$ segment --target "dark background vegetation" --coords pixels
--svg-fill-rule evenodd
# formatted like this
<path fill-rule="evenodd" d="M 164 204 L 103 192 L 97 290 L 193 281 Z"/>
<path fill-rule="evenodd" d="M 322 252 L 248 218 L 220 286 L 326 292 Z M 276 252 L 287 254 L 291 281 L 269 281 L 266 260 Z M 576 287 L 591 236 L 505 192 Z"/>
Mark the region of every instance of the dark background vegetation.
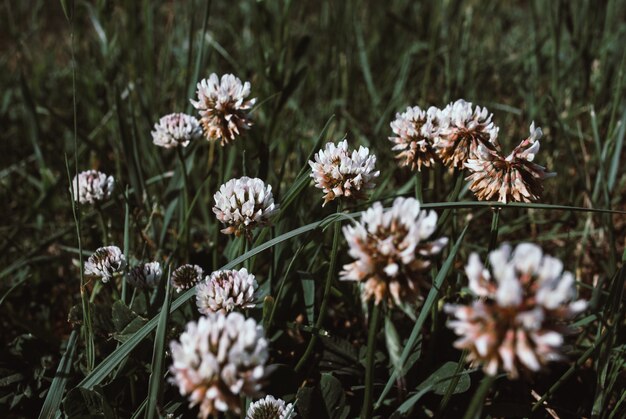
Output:
<path fill-rule="evenodd" d="M 73 16 L 76 87 L 72 87 L 71 27 L 58 1 L 0 2 L 0 255 L 0 409 L 13 417 L 34 417 L 39 412 L 72 327 L 67 315 L 80 302 L 76 233 L 70 205 L 64 154 L 74 174 L 73 91 L 76 95 L 79 170 L 95 168 L 115 176 L 119 195 L 105 209 L 114 241 L 121 246 L 127 230 L 133 258 L 182 261 L 185 255 L 177 249 L 178 215 L 172 216 L 182 181 L 174 153 L 153 147 L 149 130 L 160 116 L 175 111 L 189 111 L 196 81 L 213 73 L 232 73 L 252 83 L 252 96 L 258 97 L 253 130 L 224 150 L 200 144 L 188 150 L 192 189 L 199 197 L 190 222 L 192 237 L 190 259 L 210 272 L 232 258 L 239 249 L 229 237 L 219 235 L 211 210 L 212 194 L 223 180 L 244 174 L 259 176 L 272 185 L 279 204 L 294 182 L 329 118 L 334 115 L 322 140 L 337 140 L 346 135 L 352 145 L 367 145 L 377 154 L 381 180 L 372 200 L 412 193 L 412 174 L 395 166 L 389 140 L 391 119 L 408 105 L 441 106 L 460 97 L 489 108 L 500 131 L 500 141 L 508 151 L 527 135 L 532 120 L 545 130 L 537 160 L 559 175 L 547 181 L 544 203 L 624 210 L 626 179 L 621 168 L 625 116 L 624 49 L 626 42 L 626 5 L 624 1 L 495 1 L 228 1 L 127 1 L 76 1 Z M 520 382 L 500 381 L 487 406 L 492 416 L 531 415 L 531 390 L 541 395 L 562 379 L 548 403 L 562 417 L 624 417 L 623 278 L 617 275 L 624 243 L 624 215 L 516 208 L 501 212 L 499 241 L 536 241 L 578 275 L 583 296 L 592 299 L 592 311 L 570 351 L 571 360 L 593 347 L 594 354 L 568 373 L 569 364 L 557 364 L 547 372 Z M 273 362 L 294 366 L 308 340 L 306 304 L 318 303 L 330 247 L 329 232 L 317 231 L 284 243 L 254 260 L 257 276 L 272 296 L 297 251 L 275 320 Z M 289 398 L 305 380 L 314 389 L 312 398 L 322 397 L 318 383 L 331 379 L 319 373 L 334 371 L 352 416 L 359 413 L 363 370 L 358 361 L 366 338 L 358 299 L 350 284 L 337 284 L 326 326 L 333 339 L 323 340 L 305 372 L 273 382 L 275 393 Z M 98 391 L 100 413 L 109 408 L 128 418 L 146 396 L 152 340 Z M 459 361 L 442 312 L 434 310 L 421 344 L 422 356 L 406 378 L 409 393 L 446 361 Z M 471 250 L 485 251 L 489 238 L 490 210 L 486 209 L 456 210 L 445 233 L 454 239 L 471 214 L 472 224 L 449 281 L 448 297 L 463 286 L 462 265 Z M 288 212 L 268 234 L 276 236 L 329 215 L 333 207 L 321 208 L 321 192 L 310 187 L 297 195 Z M 122 339 L 111 318 L 112 301 L 105 292 L 97 301 L 97 361 L 102 360 Z M 439 167 L 428 175 L 425 202 L 444 202 L 453 186 L 452 176 Z M 94 212 L 83 210 L 83 246 L 87 255 L 103 243 Z M 458 418 L 479 382 L 474 373 L 470 391 L 452 397 L 443 415 Z M 410 414 L 424 417 L 438 411 L 442 397 L 428 393 Z M 387 355 L 381 338 L 375 395 L 387 380 Z M 69 390 L 87 373 L 80 345 L 68 386 Z M 146 317 L 156 315 L 162 292 L 136 310 Z M 404 396 L 394 392 L 378 414 L 388 418 Z M 192 313 L 188 307 L 172 319 L 172 339 Z M 404 339 L 411 330 L 412 322 L 399 315 L 396 326 Z M 130 222 L 125 223 L 125 202 L 121 194 L 129 186 Z M 166 386 L 167 399 L 177 400 L 176 389 Z M 597 338 L 608 329 L 615 332 L 599 344 Z M 473 200 L 471 193 L 463 189 L 460 200 Z M 347 262 L 343 246 L 339 262 Z M 546 416 L 542 408 L 533 415 Z"/>

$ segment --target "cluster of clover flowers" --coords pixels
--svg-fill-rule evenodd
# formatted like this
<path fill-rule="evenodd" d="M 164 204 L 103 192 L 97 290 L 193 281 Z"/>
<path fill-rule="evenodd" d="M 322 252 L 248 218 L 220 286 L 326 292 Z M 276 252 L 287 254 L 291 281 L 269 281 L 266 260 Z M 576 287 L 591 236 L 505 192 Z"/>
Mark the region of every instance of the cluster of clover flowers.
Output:
<path fill-rule="evenodd" d="M 539 371 L 547 362 L 563 358 L 564 336 L 571 332 L 568 321 L 586 308 L 586 301 L 576 300 L 575 277 L 563 269 L 563 264 L 532 243 L 522 243 L 513 248 L 506 244 L 488 254 L 489 267 L 484 266 L 478 254 L 471 253 L 465 270 L 474 299 L 465 305 L 445 305 L 444 310 L 452 316 L 448 324 L 460 338 L 453 345 L 468 352 L 468 360 L 491 376 L 503 370 L 513 379 L 521 370 Z M 182 395 L 188 396 L 191 406 L 199 405 L 199 416 L 204 418 L 228 411 L 240 413 L 240 396 L 260 397 L 267 374 L 268 344 L 263 327 L 243 314 L 258 301 L 256 277 L 245 269 L 216 271 L 205 277 L 201 267 L 187 264 L 176 268 L 169 279 L 178 292 L 195 287 L 200 320 L 188 323 L 185 332 L 170 345 L 173 362 L 169 370 Z M 391 123 L 393 148 L 401 165 L 418 171 L 439 161 L 448 167 L 469 170 L 470 187 L 482 201 L 497 196 L 500 202 L 538 200 L 542 191 L 542 180 L 552 174 L 533 162 L 542 132 L 531 124 L 530 135 L 505 158 L 497 138 L 498 131 L 488 110 L 459 99 L 442 109 L 410 107 Z M 416 199 L 398 197 L 387 210 L 378 201 L 363 213 L 359 222 L 342 228 L 353 262 L 344 266 L 339 279 L 359 282 L 363 301 L 390 308 L 407 305 L 417 308 L 432 285 L 428 273 L 432 263 L 448 243 L 447 237 L 434 238 L 438 214 L 423 210 Z M 166 115 L 154 125 L 153 143 L 164 148 L 184 147 L 202 136 L 225 145 L 252 126 L 249 113 L 256 99 L 248 99 L 251 86 L 232 75 L 213 75 L 197 84 L 197 100 L 191 100 L 201 119 L 179 113 Z M 346 139 L 325 145 L 309 163 L 315 184 L 324 193 L 322 206 L 338 198 L 353 201 L 367 198 L 367 192 L 374 188 L 379 172 L 375 170 L 376 158 L 366 147 L 350 150 Z M 249 236 L 254 228 L 267 225 L 278 207 L 274 202 L 271 187 L 258 178 L 229 179 L 214 195 L 214 214 L 225 227 L 222 233 Z M 82 204 L 95 204 L 110 197 L 115 182 L 112 177 L 90 169 L 73 180 L 74 198 Z M 100 277 L 104 283 L 126 269 L 126 258 L 116 245 L 98 248 L 85 264 L 85 274 Z M 292 405 L 270 395 L 251 404 L 246 416 L 251 419 L 270 417 L 287 418 L 295 416 Z M 146 288 L 156 286 L 163 273 L 158 262 L 142 263 L 129 270 L 128 280 L 133 286 Z"/>

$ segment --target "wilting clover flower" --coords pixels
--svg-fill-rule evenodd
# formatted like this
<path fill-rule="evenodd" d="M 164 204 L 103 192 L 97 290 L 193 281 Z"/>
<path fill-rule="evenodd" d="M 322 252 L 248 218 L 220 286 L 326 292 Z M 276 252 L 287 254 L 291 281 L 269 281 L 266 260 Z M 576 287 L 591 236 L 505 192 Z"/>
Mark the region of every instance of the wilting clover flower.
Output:
<path fill-rule="evenodd" d="M 160 118 L 159 122 L 154 125 L 154 129 L 151 133 L 153 138 L 153 143 L 158 146 L 166 148 L 173 148 L 179 146 L 186 147 L 192 140 L 196 139 L 202 135 L 202 130 L 196 118 L 192 116 L 182 113 L 172 113 Z"/>
<path fill-rule="evenodd" d="M 445 310 L 456 318 L 447 323 L 460 338 L 453 344 L 457 348 L 468 351 L 468 359 L 474 365 L 481 365 L 487 374 L 494 375 L 501 369 L 512 378 L 517 377 L 521 369 L 537 371 L 550 361 L 562 359 L 561 347 L 564 341 L 564 335 L 571 331 L 566 322 L 586 308 L 586 302 L 582 300 L 573 301 L 576 295 L 574 276 L 570 272 L 564 271 L 562 261 L 544 254 L 539 246 L 528 243 L 521 243 L 513 251 L 509 245 L 503 245 L 489 254 L 490 269 L 485 267 L 476 253 L 471 254 L 465 270 L 468 277 L 470 290 L 479 298 L 467 305 L 446 305 Z"/>
<path fill-rule="evenodd" d="M 246 414 L 246 419 L 287 419 L 294 418 L 297 416 L 294 411 L 294 407 L 291 403 L 287 404 L 282 399 L 278 399 L 268 394 L 266 397 L 251 404 Z"/>
<path fill-rule="evenodd" d="M 225 313 L 238 309 L 252 308 L 255 306 L 254 302 L 255 292 L 258 286 L 254 275 L 248 273 L 247 269 L 243 268 L 239 270 L 227 270 L 217 271 L 206 277 L 204 281 L 196 286 L 196 301 L 198 309 L 202 314 L 207 314 L 220 311 Z"/>
<path fill-rule="evenodd" d="M 481 145 L 475 158 L 468 160 L 465 166 L 471 173 L 466 179 L 471 182 L 469 187 L 476 195 L 479 200 L 488 200 L 497 195 L 499 202 L 516 201 L 532 202 L 539 199 L 543 191 L 543 180 L 556 175 L 546 171 L 545 167 L 532 163 L 540 147 L 539 139 L 542 135 L 541 128 L 535 128 L 534 121 L 530 127 L 530 136 L 524 140 L 505 158 L 498 150 Z"/>
<path fill-rule="evenodd" d="M 133 287 L 144 289 L 156 287 L 162 275 L 162 270 L 159 262 L 155 262 L 143 263 L 131 269 L 128 276 L 128 281 Z"/>
<path fill-rule="evenodd" d="M 218 220 L 228 226 L 220 231 L 226 234 L 234 234 L 238 237 L 243 234 L 250 237 L 252 228 L 269 224 L 269 218 L 277 211 L 278 207 L 274 202 L 271 185 L 266 185 L 261 179 L 245 177 L 237 179 L 231 179 L 220 187 L 219 191 L 214 194 L 215 203 L 213 210 Z"/>
<path fill-rule="evenodd" d="M 430 286 L 430 278 L 428 271 L 431 266 L 431 259 L 440 252 L 448 242 L 447 238 L 430 239 L 436 228 L 437 216 L 435 212 L 421 211 L 419 201 L 412 198 L 396 198 L 391 208 L 385 210 L 379 201 L 362 214 L 361 221 L 355 225 L 343 227 L 343 232 L 349 247 L 349 255 L 356 261 L 344 266 L 340 276 L 342 280 L 358 281 L 362 283 L 362 296 L 364 301 L 374 299 L 376 304 L 385 299 L 391 305 L 401 305 L 416 303 Z"/>
<path fill-rule="evenodd" d="M 437 132 L 433 143 L 435 151 L 444 164 L 449 167 L 463 168 L 465 163 L 477 153 L 479 144 L 490 143 L 494 148 L 499 149 L 497 137 L 499 128 L 492 123 L 492 114 L 485 108 L 479 106 L 473 107 L 471 103 L 461 99 L 448 105 L 434 117 L 440 128 Z"/>
<path fill-rule="evenodd" d="M 413 170 L 421 171 L 422 166 L 430 167 L 434 164 L 436 156 L 433 147 L 433 139 L 439 129 L 436 115 L 439 109 L 432 107 L 425 111 L 416 106 L 414 107 L 408 107 L 404 113 L 397 113 L 396 118 L 390 125 L 395 136 L 389 137 L 389 140 L 395 144 L 392 149 L 399 152 L 396 156 L 401 166 L 408 166 Z"/>
<path fill-rule="evenodd" d="M 312 171 L 311 176 L 315 182 L 315 186 L 325 192 L 323 206 L 338 197 L 357 199 L 364 199 L 368 190 L 375 188 L 375 178 L 379 176 L 380 171 L 375 171 L 376 156 L 370 153 L 368 148 L 362 146 L 357 150 L 349 151 L 347 140 L 343 140 L 336 144 L 330 142 L 326 144 L 324 149 L 320 150 L 315 156 L 315 161 L 308 161 Z"/>
<path fill-rule="evenodd" d="M 73 179 L 72 184 L 74 200 L 82 204 L 95 204 L 99 202 L 107 200 L 111 196 L 115 183 L 113 176 L 108 176 L 101 172 L 94 170 L 88 170 L 80 173 Z"/>
<path fill-rule="evenodd" d="M 240 413 L 240 395 L 251 397 L 258 395 L 265 372 L 265 364 L 268 358 L 268 344 L 261 326 L 253 319 L 245 319 L 241 313 L 233 312 L 226 315 L 219 312 L 201 317 L 197 323 L 193 321 L 187 324 L 186 331 L 181 334 L 179 341 L 171 341 L 170 346 L 173 362 L 169 370 L 174 377 L 172 381 L 178 385 L 181 395 L 187 395 L 191 406 L 200 405 L 199 417 L 206 418 L 210 415 L 216 416 L 221 412 L 230 411 Z"/>
<path fill-rule="evenodd" d="M 178 292 L 189 289 L 197 285 L 202 279 L 204 273 L 201 267 L 197 265 L 186 264 L 179 267 L 172 272 L 170 279 L 172 285 Z"/>
<path fill-rule="evenodd" d="M 209 78 L 201 80 L 197 85 L 197 101 L 191 100 L 192 105 L 198 110 L 201 117 L 200 122 L 207 140 L 219 140 L 222 146 L 233 140 L 240 134 L 240 130 L 250 128 L 252 124 L 248 114 L 257 99 L 246 99 L 250 93 L 250 82 L 242 83 L 240 79 L 231 74 L 223 75 L 220 80 L 216 74 L 211 74 Z"/>
<path fill-rule="evenodd" d="M 84 267 L 84 273 L 87 275 L 91 275 L 100 277 L 104 283 L 108 282 L 115 274 L 121 272 L 126 266 L 126 260 L 124 255 L 120 249 L 116 246 L 99 247 L 88 259 Z"/>

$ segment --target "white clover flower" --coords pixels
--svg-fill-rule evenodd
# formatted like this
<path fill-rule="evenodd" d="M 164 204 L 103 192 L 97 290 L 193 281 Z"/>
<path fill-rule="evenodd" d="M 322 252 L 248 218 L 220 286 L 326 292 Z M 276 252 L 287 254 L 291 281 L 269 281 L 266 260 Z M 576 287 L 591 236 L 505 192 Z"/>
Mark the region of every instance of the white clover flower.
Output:
<path fill-rule="evenodd" d="M 143 263 L 131 269 L 128 276 L 128 281 L 132 286 L 143 289 L 152 288 L 156 287 L 162 275 L 162 269 L 159 262 L 153 261 L 155 262 Z"/>
<path fill-rule="evenodd" d="M 469 187 L 476 195 L 479 200 L 487 200 L 497 196 L 499 201 L 504 203 L 512 201 L 522 202 L 530 202 L 539 200 L 543 192 L 543 180 L 556 175 L 546 171 L 545 167 L 532 163 L 540 147 L 539 139 L 543 136 L 540 128 L 535 128 L 534 121 L 530 127 L 530 136 L 524 140 L 506 157 L 497 149 L 487 147 L 481 144 L 474 158 L 468 159 L 465 166 L 471 174 L 465 179 L 471 182 Z"/>
<path fill-rule="evenodd" d="M 170 278 L 171 284 L 178 292 L 189 289 L 197 285 L 201 281 L 204 274 L 203 269 L 197 265 L 186 264 L 179 267 L 173 271 Z"/>
<path fill-rule="evenodd" d="M 380 172 L 375 170 L 376 156 L 370 153 L 368 148 L 362 146 L 357 150 L 349 151 L 347 140 L 343 140 L 336 144 L 330 142 L 326 144 L 324 149 L 315 154 L 315 161 L 308 161 L 312 171 L 311 176 L 315 182 L 315 186 L 325 193 L 323 206 L 338 197 L 343 197 L 357 200 L 366 198 L 367 191 L 375 187 L 375 178 L 379 176 Z"/>
<path fill-rule="evenodd" d="M 198 110 L 201 117 L 200 122 L 207 140 L 219 140 L 222 146 L 233 140 L 240 134 L 240 130 L 250 128 L 252 124 L 248 114 L 257 99 L 246 99 L 250 93 L 250 82 L 242 83 L 240 79 L 231 74 L 222 75 L 221 80 L 213 72 L 208 79 L 201 80 L 197 85 L 197 101 L 191 100 L 192 105 Z"/>
<path fill-rule="evenodd" d="M 163 116 L 154 126 L 154 130 L 151 132 L 154 144 L 164 148 L 172 148 L 180 146 L 185 147 L 192 141 L 202 136 L 202 130 L 196 118 L 192 116 L 182 113 L 173 113 Z"/>
<path fill-rule="evenodd" d="M 344 266 L 339 279 L 363 282 L 362 292 L 363 300 L 375 299 L 376 305 L 385 299 L 390 305 L 400 305 L 416 303 L 422 298 L 424 291 L 430 287 L 430 278 L 428 274 L 432 258 L 441 252 L 448 242 L 446 237 L 430 239 L 436 228 L 437 216 L 435 212 L 422 211 L 419 202 L 412 198 L 399 198 L 395 200 L 392 207 L 386 211 L 379 201 L 362 214 L 361 220 L 357 225 L 343 227 L 343 232 L 349 247 L 349 255 L 356 260 L 352 263 Z"/>
<path fill-rule="evenodd" d="M 287 404 L 282 399 L 267 395 L 266 397 L 255 402 L 251 403 L 246 414 L 246 419 L 289 419 L 294 418 L 297 416 L 291 403 Z"/>
<path fill-rule="evenodd" d="M 408 166 L 413 170 L 421 171 L 421 166 L 430 167 L 435 163 L 436 155 L 433 148 L 433 141 L 439 129 L 438 124 L 438 119 L 434 116 L 439 112 L 437 108 L 432 107 L 425 111 L 416 105 L 415 107 L 408 107 L 404 113 L 397 113 L 396 118 L 390 125 L 395 136 L 389 137 L 389 140 L 395 144 L 391 150 L 399 152 L 396 156 L 401 166 Z"/>
<path fill-rule="evenodd" d="M 435 151 L 444 164 L 449 167 L 463 168 L 467 160 L 475 156 L 481 143 L 499 151 L 500 147 L 497 137 L 499 129 L 492 121 L 493 115 L 485 108 L 479 106 L 473 107 L 472 103 L 459 99 L 438 112 L 434 117 L 437 121 L 439 128 L 433 142 Z"/>
<path fill-rule="evenodd" d="M 278 210 L 278 206 L 274 202 L 271 185 L 266 185 L 261 179 L 245 177 L 237 179 L 231 179 L 220 187 L 219 191 L 214 194 L 215 203 L 213 210 L 218 220 L 228 226 L 220 231 L 226 234 L 235 234 L 238 238 L 242 233 L 251 238 L 251 230 L 258 226 L 268 225 L 270 216 Z"/>
<path fill-rule="evenodd" d="M 171 341 L 170 346 L 173 362 L 169 370 L 174 377 L 172 381 L 179 387 L 180 394 L 188 397 L 191 406 L 200 405 L 199 418 L 206 418 L 211 415 L 217 416 L 219 412 L 231 411 L 237 414 L 240 412 L 240 395 L 253 397 L 258 394 L 265 374 L 265 367 L 268 357 L 268 344 L 261 326 L 253 319 L 245 319 L 241 313 L 233 312 L 226 315 L 219 312 L 201 317 L 197 323 L 193 321 L 187 324 L 185 332 L 181 334 L 179 341 Z"/>
<path fill-rule="evenodd" d="M 217 271 L 206 277 L 204 282 L 199 283 L 196 287 L 196 301 L 198 309 L 201 314 L 207 314 L 219 311 L 226 313 L 238 309 L 254 308 L 254 304 L 255 292 L 258 286 L 254 275 L 248 273 L 247 269 L 243 268 L 239 270 L 229 270 Z"/>
<path fill-rule="evenodd" d="M 84 273 L 87 275 L 91 275 L 100 277 L 104 283 L 108 282 L 115 274 L 121 272 L 126 266 L 126 260 L 124 255 L 118 246 L 107 246 L 98 248 L 88 259 L 84 267 Z"/>
<path fill-rule="evenodd" d="M 95 204 L 108 199 L 111 195 L 113 191 L 115 183 L 113 176 L 108 176 L 101 172 L 94 170 L 88 170 L 80 173 L 73 178 L 72 184 L 74 200 L 82 204 Z"/>
<path fill-rule="evenodd" d="M 485 268 L 476 253 L 471 254 L 465 270 L 468 277 L 470 290 L 479 298 L 468 305 L 446 305 L 445 310 L 456 318 L 447 324 L 460 337 L 453 345 L 459 349 L 468 350 L 468 360 L 474 365 L 482 365 L 486 374 L 495 375 L 501 369 L 512 378 L 517 377 L 521 369 L 537 371 L 551 361 L 562 359 L 561 347 L 564 341 L 564 335 L 570 332 L 567 321 L 586 308 L 586 300 L 573 301 L 576 295 L 574 276 L 569 272 L 563 270 L 563 264 L 557 259 L 543 254 L 539 246 L 528 243 L 521 243 L 514 250 L 508 245 L 503 245 L 489 254 L 490 269 Z"/>

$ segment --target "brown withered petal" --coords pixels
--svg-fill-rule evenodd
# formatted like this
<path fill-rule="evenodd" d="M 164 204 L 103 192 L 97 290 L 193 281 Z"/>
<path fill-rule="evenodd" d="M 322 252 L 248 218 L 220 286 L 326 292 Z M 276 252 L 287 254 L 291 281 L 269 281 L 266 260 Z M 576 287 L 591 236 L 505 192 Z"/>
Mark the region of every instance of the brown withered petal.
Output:
<path fill-rule="evenodd" d="M 481 144 L 476 157 L 467 161 L 465 166 L 471 173 L 466 179 L 470 182 L 470 188 L 475 194 L 479 200 L 489 200 L 497 196 L 498 201 L 505 203 L 511 201 L 524 202 L 531 202 L 539 200 L 543 192 L 543 180 L 556 174 L 547 172 L 544 167 L 534 163 L 533 160 L 540 147 L 539 140 L 542 134 L 541 129 L 535 127 L 533 122 L 530 129 L 530 136 L 524 140 L 505 158 L 499 150 L 485 146 Z"/>

